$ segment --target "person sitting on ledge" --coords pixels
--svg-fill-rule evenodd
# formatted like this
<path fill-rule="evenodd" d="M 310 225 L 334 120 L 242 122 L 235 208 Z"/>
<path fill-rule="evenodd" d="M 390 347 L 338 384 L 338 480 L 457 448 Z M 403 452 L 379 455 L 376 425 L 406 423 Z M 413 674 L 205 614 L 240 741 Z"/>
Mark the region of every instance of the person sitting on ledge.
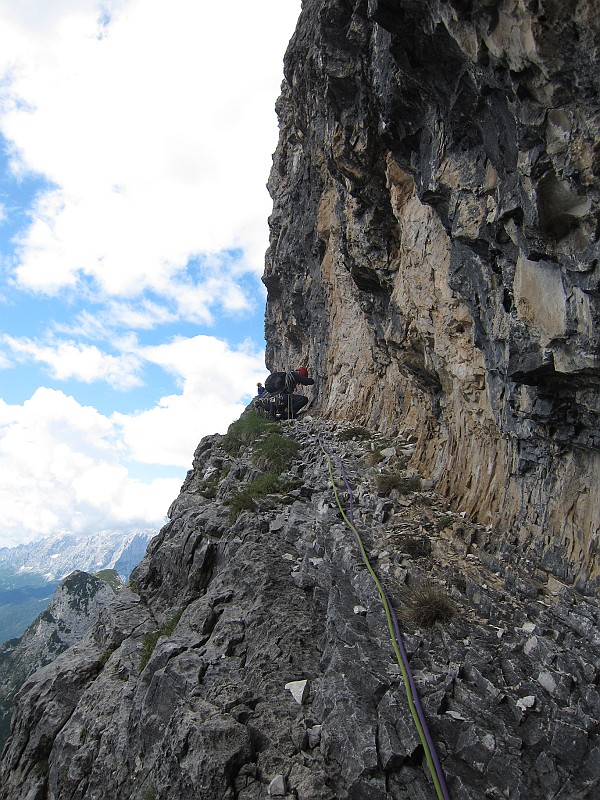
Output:
<path fill-rule="evenodd" d="M 271 373 L 266 380 L 264 388 L 266 392 L 260 400 L 260 406 L 274 417 L 293 420 L 308 403 L 308 398 L 303 395 L 294 393 L 298 384 L 305 385 L 314 385 L 314 379 L 308 377 L 308 370 L 302 365 L 295 370 L 286 372 L 280 371 Z"/>

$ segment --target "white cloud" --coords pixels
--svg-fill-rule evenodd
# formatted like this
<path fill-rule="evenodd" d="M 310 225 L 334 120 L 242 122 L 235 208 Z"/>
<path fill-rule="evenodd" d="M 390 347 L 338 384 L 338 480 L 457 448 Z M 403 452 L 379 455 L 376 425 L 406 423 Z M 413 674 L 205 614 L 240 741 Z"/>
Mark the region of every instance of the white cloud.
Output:
<path fill-rule="evenodd" d="M 79 275 L 91 276 L 106 294 L 135 295 L 147 287 L 159 293 L 180 295 L 182 272 L 192 256 L 239 247 L 246 252 L 245 269 L 260 274 L 267 243 L 267 217 L 271 206 L 265 186 L 276 141 L 276 120 L 273 108 L 282 74 L 282 36 L 275 33 L 280 28 L 291 34 L 300 3 L 269 0 L 222 3 L 175 0 L 167 5 L 157 0 L 129 0 L 117 8 L 102 37 L 98 37 L 99 2 L 59 3 L 57 11 L 42 21 L 30 19 L 2 2 L 5 36 L 0 39 L 4 71 L 11 68 L 11 97 L 0 117 L 1 131 L 14 146 L 15 170 L 39 172 L 56 186 L 37 197 L 31 226 L 21 235 L 16 277 L 22 286 L 49 294 L 76 284 Z M 200 290 L 195 297 L 199 318 L 212 299 Z M 245 301 L 230 291 L 230 301 L 237 308 Z M 272 35 L 257 37 L 267 29 Z"/>
<path fill-rule="evenodd" d="M 173 376 L 180 391 L 157 399 L 158 388 L 142 412 L 102 414 L 61 392 L 42 387 L 21 404 L 0 401 L 0 543 L 32 540 L 58 529 L 90 533 L 102 529 L 157 526 L 179 490 L 180 479 L 142 480 L 143 466 L 189 469 L 195 446 L 203 435 L 224 431 L 243 409 L 264 374 L 264 354 L 253 344 L 237 350 L 213 337 L 201 336 L 143 348 L 136 333 L 186 322 L 201 326 L 246 313 L 263 290 L 256 278 L 262 272 L 271 203 L 265 188 L 278 135 L 274 107 L 280 87 L 284 49 L 300 10 L 300 0 L 232 0 L 226 4 L 201 0 L 103 0 L 0 0 L 0 123 L 15 178 L 35 176 L 45 182 L 30 209 L 22 209 L 22 198 L 4 204 L 7 223 L 13 231 L 21 213 L 30 214 L 30 223 L 19 232 L 14 255 L 7 246 L 0 257 L 2 285 L 14 325 L 1 340 L 0 367 L 27 368 L 26 386 L 37 364 L 55 379 L 132 388 L 162 368 Z M 26 303 L 23 299 L 40 293 L 56 296 L 51 302 Z M 39 320 L 44 307 L 61 320 Z"/>
<path fill-rule="evenodd" d="M 163 479 L 146 484 L 129 477 L 119 460 L 123 451 L 115 424 L 92 408 L 81 406 L 72 398 L 59 391 L 41 388 L 21 406 L 9 405 L 0 400 L 0 504 L 2 511 L 0 530 L 0 547 L 39 538 L 59 528 L 88 535 L 102 529 L 122 529 L 126 527 L 157 527 L 161 525 L 169 505 L 179 489 L 181 481 Z"/>
<path fill-rule="evenodd" d="M 179 491 L 181 479 L 160 478 L 147 482 L 134 478 L 136 463 L 181 467 L 182 475 L 190 467 L 195 446 L 204 435 L 225 431 L 232 420 L 238 417 L 254 391 L 256 381 L 264 377 L 264 355 L 248 346 L 234 351 L 226 343 L 212 337 L 200 336 L 154 347 L 140 348 L 140 357 L 172 373 L 183 388 L 181 393 L 163 397 L 155 407 L 136 414 L 114 413 L 110 418 L 57 390 L 41 387 L 22 405 L 9 405 L 0 399 L 0 506 L 3 510 L 0 525 L 0 546 L 36 539 L 60 529 L 89 535 L 99 530 L 121 530 L 128 527 L 158 527 Z"/>
<path fill-rule="evenodd" d="M 231 422 L 238 417 L 255 392 L 256 382 L 264 379 L 264 353 L 249 349 L 233 350 L 224 342 L 209 336 L 199 336 L 189 339 L 179 339 L 169 344 L 146 348 L 141 351 L 147 361 L 157 364 L 175 376 L 182 387 L 181 394 L 163 397 L 154 408 L 135 415 L 114 414 L 114 418 L 122 428 L 124 441 L 135 459 L 151 463 L 161 463 L 160 459 L 168 458 L 168 463 L 189 467 L 194 447 L 203 436 L 217 432 L 224 433 Z"/>
<path fill-rule="evenodd" d="M 134 352 L 123 352 L 116 356 L 103 352 L 94 345 L 86 345 L 72 341 L 62 341 L 52 345 L 41 345 L 29 339 L 3 336 L 2 340 L 10 349 L 15 360 L 40 362 L 48 367 L 53 378 L 64 381 L 73 379 L 86 383 L 90 383 L 101 380 L 107 382 L 115 389 L 126 390 L 143 384 L 140 376 L 141 360 Z"/>

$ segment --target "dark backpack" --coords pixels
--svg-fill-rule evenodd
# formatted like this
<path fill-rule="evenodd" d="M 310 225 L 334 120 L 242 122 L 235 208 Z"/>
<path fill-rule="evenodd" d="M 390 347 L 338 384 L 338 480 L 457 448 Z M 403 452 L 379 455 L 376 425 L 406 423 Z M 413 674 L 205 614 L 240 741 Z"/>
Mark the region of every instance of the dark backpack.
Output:
<path fill-rule="evenodd" d="M 291 372 L 280 372 L 271 373 L 265 380 L 264 387 L 267 393 L 272 394 L 277 394 L 283 392 L 292 393 L 296 383 Z"/>

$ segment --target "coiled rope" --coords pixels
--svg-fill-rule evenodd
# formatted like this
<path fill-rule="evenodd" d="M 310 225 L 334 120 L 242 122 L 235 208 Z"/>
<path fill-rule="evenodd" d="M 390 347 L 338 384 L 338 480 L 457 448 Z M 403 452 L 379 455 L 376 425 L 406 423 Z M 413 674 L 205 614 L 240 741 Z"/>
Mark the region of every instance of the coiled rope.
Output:
<path fill-rule="evenodd" d="M 384 609 L 395 655 L 402 674 L 409 706 L 424 752 L 437 795 L 438 800 L 450 800 L 450 798 L 434 743 L 429 732 L 403 642 L 396 615 L 385 590 L 372 567 L 367 555 L 363 542 L 354 523 L 353 492 L 348 480 L 343 461 L 337 457 L 344 483 L 348 493 L 349 510 L 347 515 L 343 508 L 338 494 L 333 471 L 333 454 L 320 438 L 320 446 L 328 462 L 330 479 L 337 505 L 345 522 L 352 532 L 361 554 L 364 563 L 379 593 Z"/>

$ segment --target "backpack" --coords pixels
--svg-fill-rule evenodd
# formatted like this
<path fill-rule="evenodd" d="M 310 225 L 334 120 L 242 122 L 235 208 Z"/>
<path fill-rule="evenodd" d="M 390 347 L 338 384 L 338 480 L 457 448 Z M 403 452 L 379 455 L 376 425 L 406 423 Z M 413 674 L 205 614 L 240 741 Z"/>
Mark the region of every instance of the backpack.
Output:
<path fill-rule="evenodd" d="M 253 409 L 263 416 L 268 416 L 277 419 L 287 416 L 289 410 L 288 407 L 287 395 L 281 393 L 273 395 L 266 394 L 259 398 L 254 398 L 253 403 Z"/>
<path fill-rule="evenodd" d="M 291 372 L 280 372 L 271 373 L 265 380 L 264 387 L 267 393 L 271 394 L 275 394 L 283 392 L 292 393 L 296 383 Z"/>

